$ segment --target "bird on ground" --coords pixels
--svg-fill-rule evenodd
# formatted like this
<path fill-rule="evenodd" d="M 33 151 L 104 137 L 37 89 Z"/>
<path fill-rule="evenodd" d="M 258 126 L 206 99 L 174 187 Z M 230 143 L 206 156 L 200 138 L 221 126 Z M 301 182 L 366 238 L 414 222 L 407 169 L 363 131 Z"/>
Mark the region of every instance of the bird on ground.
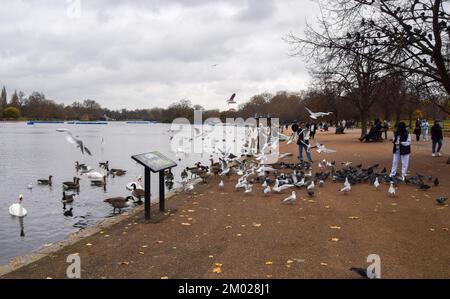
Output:
<path fill-rule="evenodd" d="M 270 194 L 271 193 L 271 189 L 270 186 L 267 185 L 264 189 L 263 192 L 264 195 L 266 196 Z"/>
<path fill-rule="evenodd" d="M 378 178 L 377 176 L 373 184 L 376 190 L 377 189 L 378 189 L 380 185 Z"/>
<path fill-rule="evenodd" d="M 113 214 L 115 214 L 116 209 L 118 209 L 120 214 L 122 209 L 127 207 L 129 206 L 128 202 L 129 198 L 119 197 L 116 197 L 112 198 L 108 198 L 103 201 L 112 205 L 114 209 L 113 210 Z"/>
<path fill-rule="evenodd" d="M 432 187 L 428 185 L 423 182 L 424 181 L 419 181 L 418 185 L 418 189 L 422 191 L 425 191 L 431 188 Z"/>
<path fill-rule="evenodd" d="M 219 188 L 222 189 L 224 188 L 224 183 L 222 179 L 219 184 Z"/>
<path fill-rule="evenodd" d="M 396 192 L 393 182 L 392 183 L 391 181 L 390 186 L 388 190 L 388 193 L 390 197 L 395 197 Z"/>
<path fill-rule="evenodd" d="M 433 182 L 434 186 L 436 186 L 436 188 L 439 184 L 439 178 L 438 180 L 437 176 Z"/>
<path fill-rule="evenodd" d="M 315 119 L 317 119 L 319 117 L 327 116 L 331 114 L 333 114 L 333 112 L 313 112 L 309 109 L 306 106 L 305 108 L 308 112 L 310 114 L 310 118 Z"/>
<path fill-rule="evenodd" d="M 307 194 L 308 194 L 309 197 L 314 197 L 315 196 L 315 192 L 312 190 L 308 190 Z"/>
<path fill-rule="evenodd" d="M 33 187 L 33 184 L 31 183 L 29 183 L 27 187 L 30 191 Z"/>
<path fill-rule="evenodd" d="M 445 205 L 445 201 L 446 202 L 448 198 L 443 196 L 441 196 L 437 198 L 436 201 L 437 203 L 441 205 Z"/>
<path fill-rule="evenodd" d="M 314 190 L 315 186 L 314 181 L 311 181 L 311 184 L 307 186 L 307 190 Z"/>
<path fill-rule="evenodd" d="M 188 174 L 185 168 L 181 173 L 181 178 L 182 180 L 186 180 L 188 178 Z"/>
<path fill-rule="evenodd" d="M 52 184 L 52 176 L 50 175 L 48 179 L 39 179 L 37 180 L 39 185 L 47 185 L 51 186 Z"/>
<path fill-rule="evenodd" d="M 348 185 L 344 184 L 344 187 L 340 189 L 340 192 L 344 192 L 342 193 L 346 194 L 351 191 L 351 186 L 349 183 Z"/>
<path fill-rule="evenodd" d="M 245 194 L 248 194 L 252 192 L 253 191 L 252 189 L 253 185 L 249 184 L 246 184 L 245 187 Z"/>
<path fill-rule="evenodd" d="M 27 215 L 27 211 L 23 206 L 23 195 L 19 195 L 19 202 L 11 205 L 9 208 L 9 212 L 12 216 L 19 217 L 24 217 Z"/>
<path fill-rule="evenodd" d="M 69 143 L 77 145 L 75 146 L 80 149 L 82 153 L 82 154 L 86 153 L 91 156 L 92 156 L 92 154 L 89 149 L 85 146 L 83 141 L 80 139 L 76 137 L 74 137 L 72 133 L 68 130 L 66 130 L 67 136 L 66 134 L 66 139 Z"/>
<path fill-rule="evenodd" d="M 295 186 L 292 184 L 286 184 L 279 186 L 271 188 L 276 192 L 279 193 L 283 192 L 283 191 L 293 187 Z"/>
<path fill-rule="evenodd" d="M 295 191 L 293 191 L 291 195 L 283 200 L 282 203 L 291 204 L 292 204 L 296 203 L 296 199 L 297 199 Z"/>

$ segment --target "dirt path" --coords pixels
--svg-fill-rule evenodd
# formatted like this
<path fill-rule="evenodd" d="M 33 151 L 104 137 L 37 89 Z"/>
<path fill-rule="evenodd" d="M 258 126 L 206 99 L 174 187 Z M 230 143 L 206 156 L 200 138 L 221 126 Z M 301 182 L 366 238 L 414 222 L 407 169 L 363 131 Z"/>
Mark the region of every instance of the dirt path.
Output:
<path fill-rule="evenodd" d="M 449 152 L 450 140 L 446 139 L 442 158 L 431 158 L 430 143 L 421 142 L 413 145 L 410 169 L 410 173 L 420 172 L 426 175 L 438 175 L 441 185 L 426 192 L 417 191 L 413 186 L 399 185 L 395 200 L 387 196 L 387 184 L 378 191 L 368 184 L 355 185 L 350 194 L 344 195 L 337 191 L 342 185 L 328 180 L 324 187 L 316 190 L 317 196 L 312 200 L 307 198 L 306 191 L 297 189 L 298 203 L 290 206 L 279 204 L 291 191 L 266 197 L 261 196 L 261 187 L 255 185 L 253 194 L 249 195 L 234 191 L 236 176 L 226 182 L 225 190 L 219 190 L 218 181 L 212 180 L 206 185 L 197 186 L 195 195 L 178 194 L 166 204 L 173 212 L 158 223 L 145 223 L 142 213 L 99 233 L 7 275 L 2 278 L 65 278 L 67 255 L 77 253 L 81 256 L 82 278 L 330 278 L 358 278 L 356 274 L 349 271 L 349 267 L 367 267 L 366 259 L 369 254 L 378 254 L 381 258 L 382 278 L 450 278 L 450 213 L 448 205 L 439 207 L 434 200 L 439 195 L 450 196 L 450 166 L 446 162 Z M 337 150 L 335 154 L 321 155 L 314 153 L 313 158 L 368 164 L 380 163 L 380 168 L 391 166 L 391 143 L 362 144 L 357 140 L 358 132 L 352 131 L 344 135 L 336 135 L 331 132 L 318 134 L 316 139 Z M 282 152 L 289 151 L 297 155 L 296 144 L 280 148 Z M 220 263 L 221 273 L 214 273 L 215 263 Z"/>

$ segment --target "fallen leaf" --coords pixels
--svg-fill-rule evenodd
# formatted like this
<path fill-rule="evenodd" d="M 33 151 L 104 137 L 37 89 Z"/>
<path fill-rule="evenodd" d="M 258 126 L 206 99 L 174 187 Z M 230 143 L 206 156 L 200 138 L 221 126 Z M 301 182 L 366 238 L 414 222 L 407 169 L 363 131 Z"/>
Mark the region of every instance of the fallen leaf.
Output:
<path fill-rule="evenodd" d="M 87 243 L 86 246 L 92 246 L 92 244 L 91 243 Z"/>
<path fill-rule="evenodd" d="M 143 251 L 139 252 L 139 254 L 144 255 L 145 253 L 146 252 L 141 252 Z"/>
<path fill-rule="evenodd" d="M 242 234 L 238 234 L 235 236 L 240 237 L 242 236 Z"/>
<path fill-rule="evenodd" d="M 287 260 L 287 264 L 291 264 L 295 262 L 292 260 Z"/>
<path fill-rule="evenodd" d="M 328 205 L 325 206 L 326 209 L 330 209 L 332 207 Z"/>
<path fill-rule="evenodd" d="M 217 267 L 221 267 L 224 265 L 220 263 L 215 263 L 215 266 Z"/>
<path fill-rule="evenodd" d="M 148 245 L 143 245 L 140 247 L 144 248 L 148 248 Z"/>
<path fill-rule="evenodd" d="M 226 226 L 225 229 L 232 229 L 232 226 Z"/>
<path fill-rule="evenodd" d="M 191 223 L 182 223 L 183 226 L 191 226 Z"/>
<path fill-rule="evenodd" d="M 170 278 L 166 276 L 164 276 L 160 278 L 162 279 L 160 280 L 166 280 Z"/>
<path fill-rule="evenodd" d="M 117 264 L 122 265 L 128 265 L 131 263 L 127 262 L 120 262 Z"/>
<path fill-rule="evenodd" d="M 261 227 L 262 225 L 263 224 L 253 223 L 253 226 L 256 227 Z"/>
<path fill-rule="evenodd" d="M 188 210 L 189 213 L 194 213 L 196 211 L 194 210 Z"/>
<path fill-rule="evenodd" d="M 222 273 L 222 271 L 221 267 L 215 267 L 212 272 L 218 274 Z"/>
<path fill-rule="evenodd" d="M 361 218 L 357 216 L 349 216 L 348 219 L 357 220 Z"/>
<path fill-rule="evenodd" d="M 446 228 L 442 228 L 443 231 L 448 231 L 450 229 Z"/>
<path fill-rule="evenodd" d="M 330 226 L 330 229 L 334 229 L 339 230 L 342 228 L 339 226 Z"/>
<path fill-rule="evenodd" d="M 159 244 L 163 244 L 165 242 L 163 241 L 156 241 L 155 243 Z"/>
<path fill-rule="evenodd" d="M 331 238 L 331 241 L 336 242 L 340 241 L 339 240 L 339 238 Z"/>
<path fill-rule="evenodd" d="M 327 263 L 323 263 L 323 262 L 319 264 L 322 266 L 328 266 L 328 264 Z"/>
<path fill-rule="evenodd" d="M 215 257 L 213 255 L 209 255 L 208 258 L 212 258 L 211 259 Z"/>
<path fill-rule="evenodd" d="M 430 228 L 430 231 L 433 232 L 436 230 L 434 228 Z"/>
<path fill-rule="evenodd" d="M 267 265 L 273 265 L 273 261 L 269 261 L 271 260 L 267 261 L 264 263 Z"/>

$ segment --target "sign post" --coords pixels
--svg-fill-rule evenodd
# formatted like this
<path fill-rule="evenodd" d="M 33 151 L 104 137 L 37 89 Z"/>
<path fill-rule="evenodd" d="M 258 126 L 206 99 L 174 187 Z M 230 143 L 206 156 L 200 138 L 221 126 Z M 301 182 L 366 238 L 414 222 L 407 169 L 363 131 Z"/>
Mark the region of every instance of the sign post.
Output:
<path fill-rule="evenodd" d="M 165 193 L 164 178 L 165 170 L 178 166 L 176 163 L 160 153 L 156 151 L 154 152 L 146 153 L 132 156 L 131 158 L 143 166 L 144 166 L 145 170 L 145 219 L 148 220 L 151 218 L 151 172 L 155 173 L 159 172 L 159 201 L 160 211 L 163 212 L 165 211 Z"/>

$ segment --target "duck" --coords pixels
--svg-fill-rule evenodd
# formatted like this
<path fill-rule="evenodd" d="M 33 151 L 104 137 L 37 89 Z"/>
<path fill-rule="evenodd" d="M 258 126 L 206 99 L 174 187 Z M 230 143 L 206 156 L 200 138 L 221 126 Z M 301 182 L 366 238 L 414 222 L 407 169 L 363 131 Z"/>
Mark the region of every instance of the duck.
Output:
<path fill-rule="evenodd" d="M 110 170 L 110 173 L 114 176 L 121 176 L 125 175 L 127 171 L 122 169 L 114 169 L 114 168 Z"/>
<path fill-rule="evenodd" d="M 81 164 L 77 161 L 76 160 L 75 165 L 76 170 L 86 170 L 89 168 L 85 165 L 87 164 Z"/>
<path fill-rule="evenodd" d="M 67 195 L 65 192 L 66 191 L 63 191 L 63 195 L 62 200 L 64 210 L 66 208 L 66 204 L 70 204 L 73 203 L 74 199 L 76 195 L 74 194 Z"/>
<path fill-rule="evenodd" d="M 101 162 L 99 163 L 99 167 L 103 168 L 107 171 L 109 171 L 109 161 L 105 161 L 107 162 Z"/>
<path fill-rule="evenodd" d="M 52 177 L 54 176 L 50 175 L 48 179 L 38 179 L 38 184 L 43 185 L 47 185 L 51 186 L 52 184 Z"/>
<path fill-rule="evenodd" d="M 112 205 L 114 209 L 113 212 L 114 215 L 117 208 L 118 210 L 119 208 L 119 213 L 120 213 L 122 209 L 128 207 L 129 204 L 128 203 L 129 197 L 123 198 L 125 197 L 116 197 L 112 198 L 108 198 L 103 201 Z"/>
<path fill-rule="evenodd" d="M 19 217 L 24 217 L 27 215 L 27 211 L 23 206 L 23 194 L 19 195 L 19 202 L 11 205 L 9 208 L 9 212 L 12 216 Z"/>
<path fill-rule="evenodd" d="M 80 178 L 74 177 L 73 180 L 73 182 L 63 182 L 63 188 L 67 190 L 70 190 L 79 189 L 79 184 Z"/>

